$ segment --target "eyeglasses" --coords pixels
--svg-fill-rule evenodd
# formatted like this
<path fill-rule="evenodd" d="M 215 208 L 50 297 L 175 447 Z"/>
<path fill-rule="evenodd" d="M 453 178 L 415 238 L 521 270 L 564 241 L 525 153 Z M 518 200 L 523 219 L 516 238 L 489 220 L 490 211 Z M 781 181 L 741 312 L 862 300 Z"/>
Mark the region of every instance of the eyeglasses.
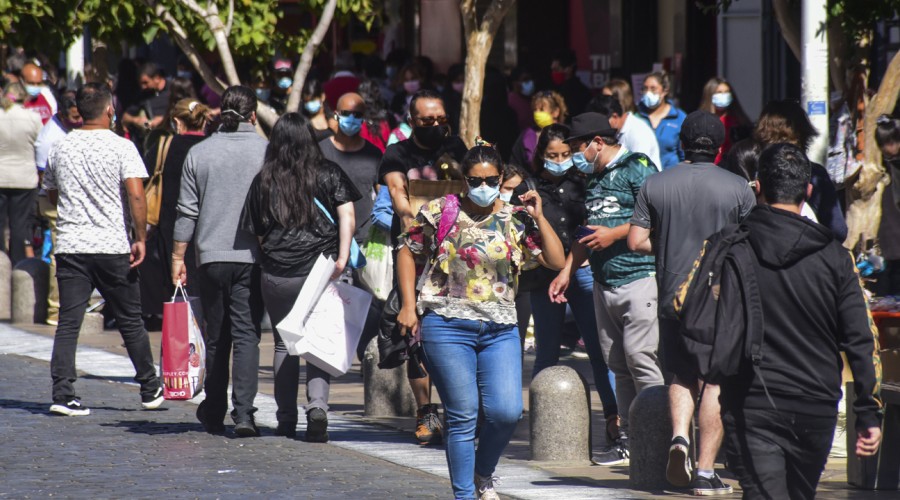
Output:
<path fill-rule="evenodd" d="M 418 117 L 413 118 L 419 125 L 424 126 L 433 126 L 436 124 L 441 125 L 445 125 L 448 123 L 448 119 L 446 115 L 435 117 L 430 116 Z"/>
<path fill-rule="evenodd" d="M 348 117 L 352 116 L 356 118 L 363 118 L 364 114 L 364 113 L 360 111 L 344 110 L 339 110 L 335 112 L 342 117 Z"/>
<path fill-rule="evenodd" d="M 498 174 L 497 176 L 481 177 L 466 177 L 466 181 L 471 188 L 476 188 L 481 187 L 482 183 L 486 184 L 490 187 L 495 187 L 499 186 L 500 182 L 500 177 Z"/>

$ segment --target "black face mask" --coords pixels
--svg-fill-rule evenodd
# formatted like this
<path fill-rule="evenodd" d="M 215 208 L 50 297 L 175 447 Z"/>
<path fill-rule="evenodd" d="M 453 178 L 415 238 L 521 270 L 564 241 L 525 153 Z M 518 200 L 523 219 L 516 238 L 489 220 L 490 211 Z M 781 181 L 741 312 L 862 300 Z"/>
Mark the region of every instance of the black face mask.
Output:
<path fill-rule="evenodd" d="M 413 131 L 413 134 L 416 139 L 421 145 L 430 150 L 434 150 L 440 147 L 445 139 L 449 134 L 449 128 L 445 125 L 440 125 L 438 126 L 416 126 Z"/>

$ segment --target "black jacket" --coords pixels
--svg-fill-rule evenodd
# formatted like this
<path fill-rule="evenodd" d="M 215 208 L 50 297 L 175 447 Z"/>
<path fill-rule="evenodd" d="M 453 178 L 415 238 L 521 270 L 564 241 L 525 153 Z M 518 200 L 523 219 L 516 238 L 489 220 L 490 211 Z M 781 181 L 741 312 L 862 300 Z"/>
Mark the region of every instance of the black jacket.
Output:
<path fill-rule="evenodd" d="M 812 415 L 830 416 L 836 414 L 841 392 L 842 362 L 839 351 L 845 351 L 853 374 L 857 397 L 853 404 L 859 428 L 879 426 L 882 404 L 879 397 L 881 372 L 876 329 L 869 313 L 853 259 L 827 228 L 794 214 L 768 206 L 757 206 L 742 223 L 750 232 L 749 241 L 758 259 L 757 275 L 762 302 L 765 328 L 761 367 L 766 385 L 779 410 Z M 723 383 L 721 400 L 724 408 L 771 409 L 761 382 L 746 361 L 737 375 Z"/>

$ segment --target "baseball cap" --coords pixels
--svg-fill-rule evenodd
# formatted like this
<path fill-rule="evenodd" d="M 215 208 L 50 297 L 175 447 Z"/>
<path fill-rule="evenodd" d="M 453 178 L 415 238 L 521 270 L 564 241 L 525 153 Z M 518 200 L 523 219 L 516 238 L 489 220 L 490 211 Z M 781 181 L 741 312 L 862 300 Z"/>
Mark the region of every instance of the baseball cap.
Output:
<path fill-rule="evenodd" d="M 693 112 L 686 117 L 682 125 L 680 133 L 680 139 L 686 152 L 691 152 L 695 151 L 704 152 L 718 149 L 724 141 L 725 137 L 725 130 L 723 125 L 719 118 L 709 112 L 699 110 Z"/>
<path fill-rule="evenodd" d="M 275 61 L 274 66 L 275 71 L 292 71 L 292 64 L 290 60 L 286 59 L 279 59 Z"/>
<path fill-rule="evenodd" d="M 596 136 L 611 137 L 616 137 L 618 131 L 609 125 L 609 121 L 607 116 L 599 113 L 591 112 L 576 115 L 572 120 L 572 125 L 570 129 L 570 136 L 565 139 L 567 142 L 572 140 L 581 139 L 591 139 Z"/>

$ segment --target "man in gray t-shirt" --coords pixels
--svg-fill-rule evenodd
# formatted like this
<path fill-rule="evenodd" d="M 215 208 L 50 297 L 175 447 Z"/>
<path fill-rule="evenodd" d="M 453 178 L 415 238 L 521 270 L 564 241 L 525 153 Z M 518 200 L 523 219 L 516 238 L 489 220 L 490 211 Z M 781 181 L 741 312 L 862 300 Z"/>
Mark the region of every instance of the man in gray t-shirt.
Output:
<path fill-rule="evenodd" d="M 719 413 L 718 386 L 707 385 L 701 405 L 699 421 L 701 435 L 697 474 L 692 480 L 688 449 L 689 427 L 699 386 L 696 367 L 686 363 L 673 303 L 676 289 L 688 276 L 705 240 L 728 224 L 739 223 L 755 205 L 755 196 L 745 180 L 712 164 L 724 139 L 724 127 L 717 117 L 708 112 L 698 111 L 688 116 L 683 123 L 680 137 L 687 159 L 674 167 L 649 177 L 643 185 L 636 200 L 627 243 L 631 250 L 656 255 L 660 338 L 664 371 L 675 375 L 669 390 L 674 438 L 670 448 L 667 479 L 676 486 L 691 486 L 695 494 L 702 495 L 730 493 L 731 487 L 722 483 L 714 471 L 714 462 L 723 434 Z"/>

